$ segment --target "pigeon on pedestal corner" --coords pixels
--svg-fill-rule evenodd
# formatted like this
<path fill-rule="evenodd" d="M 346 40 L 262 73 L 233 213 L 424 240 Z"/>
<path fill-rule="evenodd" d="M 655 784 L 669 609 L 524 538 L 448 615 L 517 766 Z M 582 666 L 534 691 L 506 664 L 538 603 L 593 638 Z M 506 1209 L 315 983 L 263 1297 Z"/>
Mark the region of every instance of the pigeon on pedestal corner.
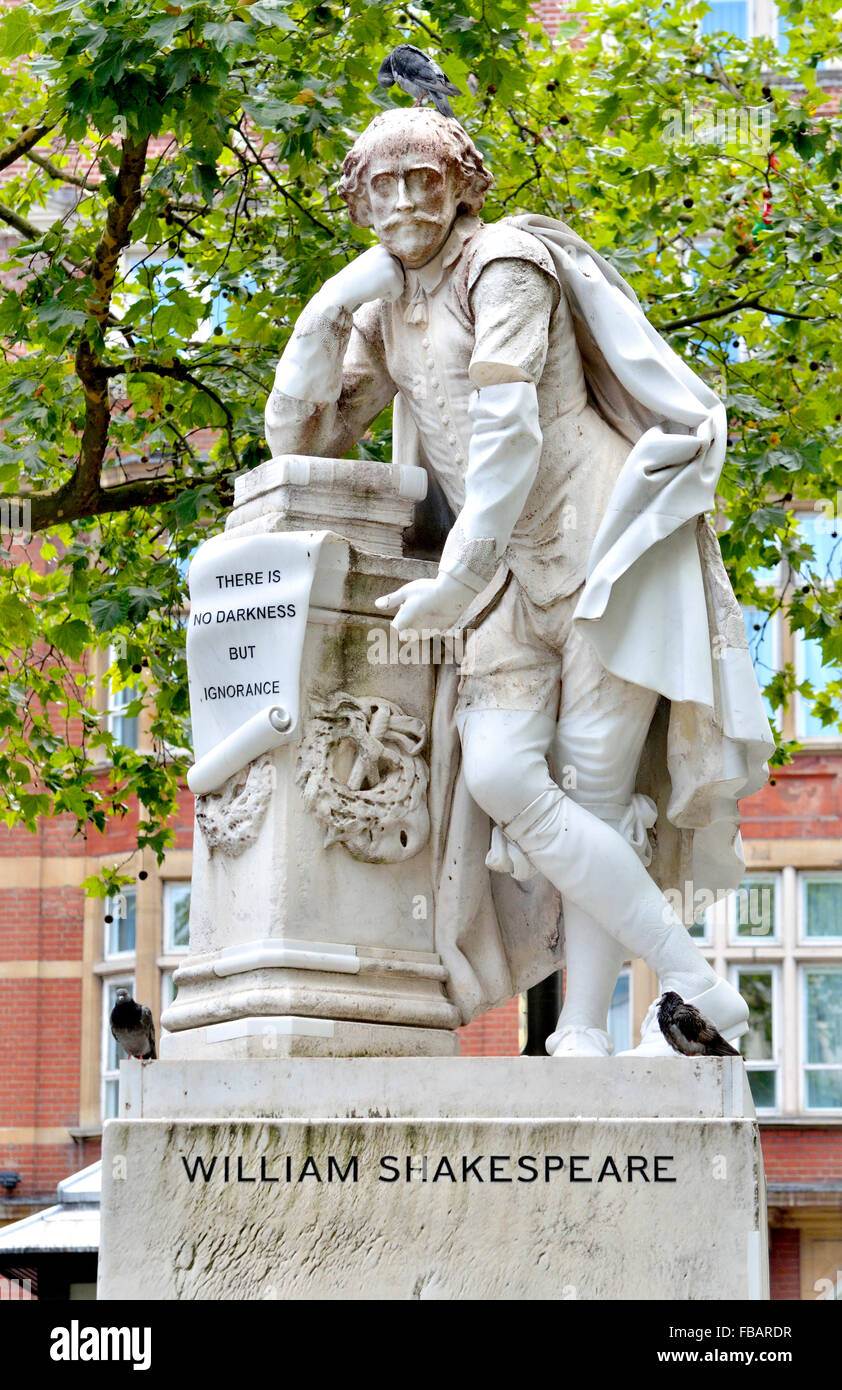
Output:
<path fill-rule="evenodd" d="M 440 66 L 421 50 L 410 44 L 401 44 L 394 49 L 381 64 L 377 78 L 378 84 L 387 88 L 396 83 L 402 90 L 415 99 L 415 104 L 419 105 L 428 97 L 441 114 L 452 119 L 456 119 L 447 99 L 447 95 L 461 95 L 460 89 L 448 80 Z"/>
<path fill-rule="evenodd" d="M 739 1056 L 739 1052 L 726 1041 L 712 1024 L 708 1022 L 695 1006 L 685 1003 L 676 992 L 665 992 L 659 1001 L 658 1022 L 663 1035 L 673 1049 L 682 1055 Z"/>
<path fill-rule="evenodd" d="M 116 1001 L 110 1016 L 111 1032 L 117 1042 L 129 1056 L 143 1061 L 156 1059 L 155 1030 L 151 1012 L 149 1008 L 136 1002 L 126 988 L 119 988 L 116 993 Z"/>

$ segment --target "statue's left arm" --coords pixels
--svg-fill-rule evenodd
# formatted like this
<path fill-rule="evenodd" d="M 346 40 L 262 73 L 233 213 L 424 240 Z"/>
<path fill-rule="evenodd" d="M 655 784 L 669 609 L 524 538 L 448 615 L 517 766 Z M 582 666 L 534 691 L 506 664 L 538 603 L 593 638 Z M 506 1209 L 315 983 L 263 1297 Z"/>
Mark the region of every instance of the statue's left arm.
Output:
<path fill-rule="evenodd" d="M 537 476 L 542 446 L 537 389 L 546 358 L 551 315 L 558 301 L 559 287 L 554 277 L 533 261 L 502 257 L 484 265 L 470 289 L 470 303 L 475 321 L 475 344 L 468 372 L 474 387 L 469 406 L 472 428 L 465 485 L 465 502 L 446 541 L 436 579 L 414 581 L 378 602 L 383 609 L 400 604 L 392 624 L 398 629 L 450 628 L 493 577 Z"/>

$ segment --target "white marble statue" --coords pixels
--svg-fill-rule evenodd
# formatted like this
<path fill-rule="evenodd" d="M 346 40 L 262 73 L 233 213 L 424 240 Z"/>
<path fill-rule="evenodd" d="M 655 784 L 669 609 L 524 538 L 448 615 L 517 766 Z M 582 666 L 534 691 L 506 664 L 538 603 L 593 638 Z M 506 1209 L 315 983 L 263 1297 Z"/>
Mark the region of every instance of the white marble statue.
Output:
<path fill-rule="evenodd" d="M 271 452 L 342 457 L 389 402 L 394 400 L 394 461 L 423 463 L 452 512 L 436 578 L 412 581 L 381 601 L 399 631 L 466 626 L 469 632 L 458 682 L 442 670 L 432 732 L 430 813 L 437 856 L 436 947 L 449 971 L 450 993 L 466 1020 L 545 975 L 563 901 L 567 980 L 563 1012 L 546 1048 L 555 1056 L 603 1056 L 612 1050 L 605 1022 L 618 971 L 629 957 L 643 957 L 666 988 L 693 1002 L 728 1040 L 746 1031 L 748 1010 L 740 995 L 707 964 L 685 928 L 705 893 L 736 887 L 743 870 L 736 801 L 762 787 L 772 743 L 737 606 L 709 520 L 726 448 L 725 411 L 717 397 L 658 337 L 618 273 L 563 223 L 533 215 L 484 224 L 479 215 L 491 178 L 478 151 L 458 123 L 424 108 L 378 114 L 346 157 L 340 189 L 355 224 L 372 227 L 380 242 L 326 282 L 304 310 L 282 356 L 265 414 Z M 673 1056 L 650 1010 L 637 1054 Z"/>

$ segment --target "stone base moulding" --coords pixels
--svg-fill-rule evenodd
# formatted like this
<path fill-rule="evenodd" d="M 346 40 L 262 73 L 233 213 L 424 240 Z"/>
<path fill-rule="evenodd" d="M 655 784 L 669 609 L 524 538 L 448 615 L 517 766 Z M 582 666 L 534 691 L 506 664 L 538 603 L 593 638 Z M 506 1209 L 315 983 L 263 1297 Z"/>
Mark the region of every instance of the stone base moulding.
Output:
<path fill-rule="evenodd" d="M 765 1189 L 757 1126 L 742 1064 L 738 1059 L 598 1059 L 332 1058 L 167 1062 L 122 1065 L 120 1118 L 105 1123 L 99 1297 L 111 1299 L 264 1299 L 614 1299 L 723 1300 L 768 1298 Z"/>
<path fill-rule="evenodd" d="M 208 1057 L 319 1056 L 331 1051 L 324 1040 L 332 1039 L 337 1055 L 400 1055 L 401 1044 L 409 1055 L 452 1055 L 457 1048 L 458 1011 L 444 995 L 446 972 L 435 952 L 409 952 L 328 942 L 283 938 L 242 943 L 205 958 L 194 957 L 175 974 L 180 993 L 167 1012 L 159 1049 L 162 1058 Z"/>
<path fill-rule="evenodd" d="M 160 1055 L 168 1061 L 197 1061 L 265 1060 L 274 1058 L 454 1056 L 458 1046 L 456 1035 L 450 1031 L 438 1028 L 415 1027 L 289 1014 L 268 1014 L 243 1017 L 175 1034 L 163 1034 L 160 1043 Z"/>

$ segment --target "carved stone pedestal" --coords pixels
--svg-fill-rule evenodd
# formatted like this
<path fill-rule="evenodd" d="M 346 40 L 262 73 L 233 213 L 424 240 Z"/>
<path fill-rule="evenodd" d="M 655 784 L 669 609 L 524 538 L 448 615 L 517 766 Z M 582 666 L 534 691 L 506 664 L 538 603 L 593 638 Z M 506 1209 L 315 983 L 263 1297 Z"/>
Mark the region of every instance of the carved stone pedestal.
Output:
<path fill-rule="evenodd" d="M 739 1058 L 661 1059 L 419 1058 L 293 1059 L 288 1061 L 122 1063 L 120 1114 L 105 1126 L 99 1297 L 110 1299 L 352 1299 L 740 1300 L 768 1298 L 765 1192 L 757 1126 L 743 1065 Z"/>
<path fill-rule="evenodd" d="M 454 1052 L 458 1013 L 444 993 L 445 972 L 435 951 L 427 786 L 434 667 L 381 659 L 389 640 L 389 623 L 374 607 L 375 598 L 434 570 L 434 566 L 401 557 L 401 537 L 427 481 L 419 468 L 292 457 L 275 458 L 238 481 L 226 533 L 233 539 L 285 530 L 341 530 L 342 535 L 325 542 L 313 583 L 302 661 L 300 738 L 258 758 L 216 792 L 197 797 L 189 957 L 174 975 L 178 996 L 162 1017 L 161 1057 L 217 1059 L 293 1055 L 439 1055 Z"/>

